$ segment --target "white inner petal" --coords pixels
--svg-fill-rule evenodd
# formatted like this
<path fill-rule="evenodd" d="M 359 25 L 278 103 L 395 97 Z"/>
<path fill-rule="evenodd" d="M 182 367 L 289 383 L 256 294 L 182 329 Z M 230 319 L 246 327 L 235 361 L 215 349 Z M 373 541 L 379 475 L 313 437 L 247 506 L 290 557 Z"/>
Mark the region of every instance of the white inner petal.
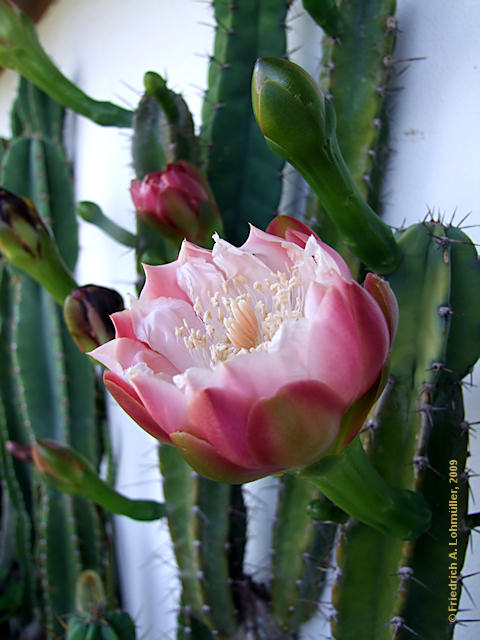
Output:
<path fill-rule="evenodd" d="M 177 339 L 182 340 L 188 350 L 195 354 L 194 359 L 202 358 L 205 366 L 214 367 L 217 363 L 224 362 L 238 354 L 261 350 L 266 351 L 270 342 L 284 322 L 296 321 L 303 316 L 304 296 L 304 288 L 301 280 L 294 273 L 284 272 L 270 273 L 269 277 L 251 282 L 241 275 L 222 281 L 222 291 L 196 297 L 193 307 L 197 317 L 201 322 L 201 328 L 192 329 L 185 325 L 175 328 Z"/>

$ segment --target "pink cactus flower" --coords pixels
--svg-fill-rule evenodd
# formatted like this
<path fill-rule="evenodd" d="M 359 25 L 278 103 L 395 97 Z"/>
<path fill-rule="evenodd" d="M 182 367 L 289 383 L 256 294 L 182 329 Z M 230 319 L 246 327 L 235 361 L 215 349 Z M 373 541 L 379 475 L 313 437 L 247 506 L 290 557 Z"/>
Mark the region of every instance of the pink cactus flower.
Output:
<path fill-rule="evenodd" d="M 166 169 L 147 174 L 141 182 L 133 179 L 130 190 L 132 200 L 138 215 L 146 222 L 164 236 L 175 241 L 180 241 L 185 238 L 203 245 L 211 243 L 212 232 L 221 233 L 222 227 L 221 218 L 212 193 L 205 177 L 195 166 L 185 161 L 179 161 L 168 165 Z"/>
<path fill-rule="evenodd" d="M 217 236 L 211 252 L 185 241 L 175 262 L 159 266 L 146 266 L 146 283 L 138 300 L 133 300 L 130 309 L 112 315 L 117 337 L 90 353 L 110 370 L 105 372 L 105 384 L 119 404 L 144 429 L 159 440 L 175 445 L 186 461 L 200 473 L 216 480 L 238 483 L 309 464 L 330 453 L 338 452 L 356 435 L 379 392 L 396 325 L 398 305 L 387 283 L 370 273 L 362 287 L 354 281 L 344 260 L 303 224 L 282 215 L 273 221 L 266 233 L 252 227 L 247 241 L 238 249 Z"/>

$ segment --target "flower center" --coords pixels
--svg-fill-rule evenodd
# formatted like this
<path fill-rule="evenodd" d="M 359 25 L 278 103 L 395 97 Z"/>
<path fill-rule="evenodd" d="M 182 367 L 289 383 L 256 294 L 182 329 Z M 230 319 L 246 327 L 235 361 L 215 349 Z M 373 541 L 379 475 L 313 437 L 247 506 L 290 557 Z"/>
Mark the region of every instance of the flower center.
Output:
<path fill-rule="evenodd" d="M 213 366 L 220 362 L 226 361 L 239 353 L 260 350 L 267 350 L 268 344 L 285 321 L 302 317 L 304 297 L 302 283 L 298 277 L 281 272 L 277 272 L 270 278 L 252 283 L 242 276 L 237 276 L 223 283 L 223 295 L 218 291 L 213 294 L 208 293 L 203 303 L 198 295 L 193 306 L 198 318 L 202 321 L 204 329 L 193 329 L 184 321 L 184 326 L 176 328 L 176 336 L 184 341 L 186 347 L 206 364 Z"/>
<path fill-rule="evenodd" d="M 259 330 L 258 321 L 255 312 L 245 298 L 240 297 L 240 299 L 231 301 L 230 310 L 231 316 L 225 319 L 224 323 L 226 330 L 226 336 L 233 346 L 239 349 L 252 349 L 256 347 L 258 338 Z"/>

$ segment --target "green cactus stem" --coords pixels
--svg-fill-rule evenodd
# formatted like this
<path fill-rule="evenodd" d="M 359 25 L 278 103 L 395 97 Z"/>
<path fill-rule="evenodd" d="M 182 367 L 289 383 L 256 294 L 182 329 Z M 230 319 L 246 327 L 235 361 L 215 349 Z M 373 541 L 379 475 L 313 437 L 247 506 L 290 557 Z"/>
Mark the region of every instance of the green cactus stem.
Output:
<path fill-rule="evenodd" d="M 132 248 L 136 248 L 137 244 L 137 237 L 122 227 L 106 216 L 97 204 L 89 201 L 82 201 L 77 203 L 76 208 L 77 214 L 85 221 L 98 227 L 106 234 L 117 242 L 125 246 Z"/>
<path fill-rule="evenodd" d="M 160 469 L 162 473 L 167 519 L 173 542 L 175 556 L 179 570 L 180 579 L 182 586 L 182 600 L 185 604 L 185 609 L 180 611 L 180 616 L 197 621 L 202 628 L 209 625 L 205 612 L 208 606 L 204 599 L 201 581 L 201 572 L 199 563 L 197 539 L 197 523 L 194 514 L 196 507 L 197 483 L 191 468 L 184 462 L 176 449 L 168 445 L 160 445 L 159 450 Z M 194 621 L 188 622 L 187 627 L 192 625 Z"/>
<path fill-rule="evenodd" d="M 373 208 L 378 212 L 379 203 L 378 184 L 388 147 L 385 142 L 386 126 L 386 99 L 391 81 L 393 54 L 396 36 L 396 22 L 395 18 L 396 0 L 344 0 L 340 5 L 335 1 L 318 3 L 307 0 L 303 0 L 303 5 L 325 32 L 326 36 L 323 40 L 323 55 L 320 85 L 331 98 L 337 117 L 337 136 L 342 154 L 357 186 Z"/>
<path fill-rule="evenodd" d="M 0 397 L 5 410 L 5 439 L 28 445 L 33 437 L 53 438 L 72 445 L 95 467 L 99 464 L 100 446 L 98 440 L 95 393 L 97 383 L 91 363 L 76 348 L 64 324 L 60 309 L 52 297 L 31 278 L 2 260 L 0 349 L 2 354 L 0 370 Z M 39 474 L 31 472 L 29 466 L 9 457 L 4 468 L 2 455 L 2 473 L 14 471 L 16 481 L 8 483 L 9 501 L 14 506 L 18 535 L 15 561 L 21 573 L 20 580 L 24 609 L 13 608 L 12 617 L 17 627 L 11 629 L 13 637 L 29 624 L 39 625 L 53 637 L 62 633 L 60 616 L 73 612 L 73 594 L 76 577 L 82 568 L 100 569 L 103 563 L 103 535 L 98 511 L 81 496 L 65 496 L 46 484 Z M 63 124 L 63 111 L 39 90 L 22 79 L 12 113 L 13 138 L 3 156 L 0 171 L 3 188 L 33 201 L 42 224 L 48 224 L 58 245 L 59 256 L 69 273 L 74 268 L 79 250 L 70 170 L 63 151 L 60 138 Z M 71 283 L 55 297 L 60 303 Z M 28 593 L 35 594 L 33 611 L 28 599 Z M 21 500 L 15 490 L 16 485 L 21 492 Z"/>
<path fill-rule="evenodd" d="M 100 102 L 92 99 L 71 82 L 61 73 L 41 46 L 33 24 L 30 19 L 15 6 L 2 1 L 0 5 L 0 65 L 17 71 L 28 80 L 50 96 L 58 103 L 104 126 L 131 127 L 132 112 L 108 102 Z"/>
<path fill-rule="evenodd" d="M 302 479 L 285 474 L 281 479 L 281 483 L 272 534 L 272 565 L 271 598 L 272 613 L 281 631 L 285 633 L 293 633 L 312 616 L 316 608 L 319 596 L 324 586 L 336 531 L 336 525 L 316 522 L 312 522 L 307 507 L 318 494 L 310 483 Z"/>
<path fill-rule="evenodd" d="M 432 219 L 399 232 L 399 242 L 403 255 L 401 266 L 389 279 L 398 299 L 400 310 L 399 327 L 392 351 L 390 378 L 364 435 L 365 443 L 371 462 L 388 482 L 421 493 L 432 508 L 432 521 L 429 529 L 415 540 L 404 544 L 375 532 L 353 519 L 342 528 L 337 549 L 338 570 L 332 594 L 335 611 L 332 620 L 333 634 L 337 640 L 374 640 L 408 639 L 414 633 L 421 637 L 450 640 L 454 627 L 448 621 L 449 606 L 453 606 L 453 619 L 458 605 L 461 583 L 454 582 L 456 601 L 449 601 L 450 563 L 455 563 L 456 578 L 460 575 L 469 533 L 466 523 L 467 513 L 468 483 L 464 471 L 468 448 L 468 430 L 464 422 L 461 380 L 470 370 L 480 354 L 480 314 L 474 293 L 480 285 L 480 267 L 475 247 L 463 232 Z M 455 489 L 454 533 L 452 528 L 451 491 Z M 454 547 L 455 557 L 449 557 L 449 551 Z"/>
<path fill-rule="evenodd" d="M 215 0 L 213 4 L 216 22 L 214 52 L 209 66 L 208 87 L 203 106 L 201 136 L 204 146 L 204 160 L 207 176 L 224 221 L 226 239 L 236 245 L 243 243 L 248 232 L 248 222 L 264 230 L 275 214 L 279 203 L 281 189 L 280 176 L 284 162 L 270 152 L 255 122 L 249 96 L 252 70 L 256 59 L 262 55 L 283 56 L 286 48 L 285 23 L 289 2 L 285 0 L 273 2 L 269 0 L 246 0 L 234 3 L 224 0 Z"/>

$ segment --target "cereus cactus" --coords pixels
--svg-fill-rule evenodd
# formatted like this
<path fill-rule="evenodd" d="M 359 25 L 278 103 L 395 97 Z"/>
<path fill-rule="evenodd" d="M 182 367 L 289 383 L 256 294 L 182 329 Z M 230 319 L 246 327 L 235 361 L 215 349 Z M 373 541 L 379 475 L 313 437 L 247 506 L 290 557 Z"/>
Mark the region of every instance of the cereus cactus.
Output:
<path fill-rule="evenodd" d="M 25 464 L 11 458 L 4 448 L 7 440 L 29 446 L 31 437 L 50 437 L 73 444 L 94 466 L 98 464 L 101 437 L 95 404 L 96 383 L 93 368 L 78 351 L 63 324 L 61 308 L 44 288 L 14 267 L 6 263 L 9 253 L 7 247 L 2 258 L 1 303 L 1 386 L 0 405 L 2 477 L 6 478 L 3 523 L 12 522 L 4 532 L 10 552 L 4 557 L 2 585 L 10 593 L 3 616 L 9 621 L 8 637 L 18 637 L 27 627 L 41 629 L 52 636 L 61 632 L 60 617 L 73 611 L 75 580 L 81 568 L 100 569 L 104 552 L 102 526 L 99 514 L 91 504 L 79 497 L 72 499 L 50 487 Z M 26 245 L 27 260 L 40 262 L 37 274 L 57 282 L 52 291 L 59 301 L 74 281 L 68 274 L 76 262 L 78 245 L 70 173 L 61 144 L 62 109 L 31 85 L 22 80 L 13 111 L 13 136 L 2 159 L 1 178 L 3 187 L 35 202 L 39 211 L 15 197 L 3 198 L 2 208 L 8 219 L 16 214 L 10 208 L 19 208 L 20 224 L 34 223 L 26 234 L 20 227 L 21 236 L 32 239 L 35 250 Z M 46 222 L 52 229 L 60 250 L 58 254 L 53 237 L 46 229 Z M 17 571 L 16 590 L 7 585 Z"/>
<path fill-rule="evenodd" d="M 436 220 L 429 220 L 399 233 L 399 243 L 404 253 L 403 265 L 390 278 L 403 312 L 392 354 L 390 378 L 385 392 L 371 421 L 366 436 L 370 456 L 386 478 L 421 491 L 432 507 L 432 527 L 414 542 L 402 547 L 367 530 L 357 523 L 349 523 L 342 531 L 338 549 L 339 570 L 334 591 L 334 636 L 340 638 L 408 638 L 413 632 L 422 637 L 448 638 L 452 637 L 461 588 L 459 577 L 468 540 L 468 476 L 464 473 L 468 452 L 468 425 L 463 419 L 462 380 L 470 371 L 480 352 L 480 319 L 476 301 L 471 294 L 480 282 L 480 269 L 475 247 L 462 231 Z M 380 598 L 372 582 L 360 575 L 360 558 L 369 558 L 369 576 L 380 570 L 385 574 L 384 587 Z M 363 587 L 353 603 L 348 593 L 360 579 Z M 360 612 L 370 603 L 368 617 Z M 352 620 L 361 620 L 360 628 L 353 626 Z M 373 550 L 381 547 L 383 560 Z M 452 518 L 452 499 L 456 510 Z"/>
<path fill-rule="evenodd" d="M 448 638 L 452 636 L 460 589 L 457 580 L 463 561 L 468 537 L 467 478 L 464 474 L 469 429 L 462 417 L 461 382 L 479 357 L 480 313 L 474 295 L 480 273 L 477 253 L 470 239 L 459 229 L 431 220 L 399 232 L 396 240 L 401 258 L 388 278 L 400 302 L 399 330 L 393 346 L 389 381 L 370 422 L 366 441 L 370 458 L 383 477 L 393 485 L 412 489 L 425 497 L 433 511 L 432 520 L 423 535 L 420 529 L 413 537 L 419 539 L 404 546 L 380 528 L 378 534 L 353 519 L 341 529 L 337 549 L 337 577 L 333 590 L 332 630 L 335 639 L 407 637 L 411 635 Z M 288 138 L 272 121 L 265 132 L 269 139 L 282 140 L 281 153 L 300 157 L 298 164 L 302 166 L 302 151 L 289 143 L 303 127 L 291 126 Z M 276 63 L 269 75 L 275 77 L 276 69 L 281 66 L 280 84 L 288 88 L 300 74 L 300 85 L 305 82 L 305 75 L 291 66 L 285 75 L 285 63 Z M 318 182 L 306 172 L 320 199 L 329 202 L 329 186 Z M 312 102 L 309 122 L 321 121 L 321 103 L 315 108 Z M 307 101 L 301 93 L 294 95 L 299 113 Z M 263 118 L 268 120 L 270 112 L 268 102 L 264 101 Z M 325 492 L 332 497 L 337 487 L 326 485 Z M 360 255 L 362 247 L 350 247 Z M 451 555 L 447 554 L 449 545 L 455 547 Z M 308 468 L 301 475 L 308 476 L 312 471 Z M 261 91 L 263 87 L 254 84 L 254 90 Z M 312 88 L 306 82 L 307 95 Z M 384 587 L 378 592 L 379 580 Z"/>

